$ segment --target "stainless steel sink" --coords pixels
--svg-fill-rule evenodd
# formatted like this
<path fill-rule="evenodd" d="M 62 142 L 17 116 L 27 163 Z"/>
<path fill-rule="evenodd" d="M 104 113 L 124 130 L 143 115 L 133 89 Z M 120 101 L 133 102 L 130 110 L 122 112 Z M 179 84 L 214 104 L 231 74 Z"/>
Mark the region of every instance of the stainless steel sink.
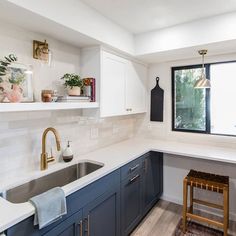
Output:
<path fill-rule="evenodd" d="M 103 167 L 103 164 L 97 164 L 90 162 L 83 162 L 76 164 L 61 170 L 42 177 L 31 181 L 17 187 L 7 190 L 5 194 L 5 198 L 9 201 L 13 203 L 22 203 L 27 201 L 32 197 L 42 193 L 52 188 L 57 187 L 61 187 L 74 181 L 95 171 Z"/>

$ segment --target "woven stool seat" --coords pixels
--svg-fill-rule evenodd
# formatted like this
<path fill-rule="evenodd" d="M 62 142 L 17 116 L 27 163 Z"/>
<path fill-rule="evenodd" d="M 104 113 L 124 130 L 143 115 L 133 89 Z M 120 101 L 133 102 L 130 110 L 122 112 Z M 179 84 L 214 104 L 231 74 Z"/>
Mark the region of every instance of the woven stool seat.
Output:
<path fill-rule="evenodd" d="M 183 187 L 183 232 L 186 233 L 186 223 L 188 218 L 203 222 L 222 228 L 224 231 L 224 236 L 227 236 L 227 232 L 229 223 L 229 176 L 223 176 L 194 170 L 190 170 L 189 174 L 184 178 Z M 223 211 L 224 218 L 223 222 L 221 222 L 206 218 L 193 213 L 193 205 L 194 203 L 207 206 L 213 208 L 219 209 Z M 205 201 L 198 199 L 194 198 L 194 187 L 214 192 L 217 192 L 223 194 L 223 206 L 212 202 Z M 188 187 L 190 187 L 190 206 L 188 210 Z"/>
<path fill-rule="evenodd" d="M 229 184 L 229 178 L 228 176 L 224 176 L 208 173 L 198 171 L 194 170 L 190 170 L 186 178 L 187 178 L 188 184 L 189 184 L 194 187 L 200 188 L 216 192 L 220 192 L 221 193 L 223 192 L 223 188 L 228 186 Z"/>

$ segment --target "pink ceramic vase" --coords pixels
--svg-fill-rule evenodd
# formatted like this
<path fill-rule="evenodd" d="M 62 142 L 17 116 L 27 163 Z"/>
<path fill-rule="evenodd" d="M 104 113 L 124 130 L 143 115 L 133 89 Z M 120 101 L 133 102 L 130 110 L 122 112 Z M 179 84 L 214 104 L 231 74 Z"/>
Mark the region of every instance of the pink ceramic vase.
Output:
<path fill-rule="evenodd" d="M 22 90 L 19 85 L 13 84 L 12 87 L 11 91 L 7 92 L 6 93 L 6 97 L 8 98 L 9 102 L 14 103 L 21 102 L 23 97 Z"/>

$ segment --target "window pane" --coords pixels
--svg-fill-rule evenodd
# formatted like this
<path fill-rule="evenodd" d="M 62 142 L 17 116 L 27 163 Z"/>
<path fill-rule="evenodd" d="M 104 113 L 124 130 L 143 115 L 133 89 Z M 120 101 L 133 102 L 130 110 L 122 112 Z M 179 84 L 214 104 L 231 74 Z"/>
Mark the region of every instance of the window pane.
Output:
<path fill-rule="evenodd" d="M 211 91 L 211 133 L 219 134 L 232 135 L 236 135 L 236 103 L 235 105 L 236 99 L 236 63 L 235 62 L 231 63 L 226 63 L 211 65 L 211 85 L 212 83 Z"/>
<path fill-rule="evenodd" d="M 174 71 L 175 93 L 175 115 L 174 119 L 175 124 L 174 125 L 175 129 L 180 129 L 200 131 L 206 131 L 206 109 L 205 94 L 205 90 L 201 89 L 194 89 L 194 84 L 201 74 L 201 68 L 190 68 L 188 69 L 182 69 Z"/>

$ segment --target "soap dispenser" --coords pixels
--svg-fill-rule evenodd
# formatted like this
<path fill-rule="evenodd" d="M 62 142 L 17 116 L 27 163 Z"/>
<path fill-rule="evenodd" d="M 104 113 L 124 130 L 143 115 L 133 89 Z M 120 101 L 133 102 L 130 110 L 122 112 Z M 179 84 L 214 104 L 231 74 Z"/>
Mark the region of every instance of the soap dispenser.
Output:
<path fill-rule="evenodd" d="M 66 162 L 70 162 L 73 158 L 73 152 L 70 146 L 70 142 L 72 141 L 68 141 L 67 147 L 66 148 L 63 152 L 62 157 L 65 163 Z"/>

